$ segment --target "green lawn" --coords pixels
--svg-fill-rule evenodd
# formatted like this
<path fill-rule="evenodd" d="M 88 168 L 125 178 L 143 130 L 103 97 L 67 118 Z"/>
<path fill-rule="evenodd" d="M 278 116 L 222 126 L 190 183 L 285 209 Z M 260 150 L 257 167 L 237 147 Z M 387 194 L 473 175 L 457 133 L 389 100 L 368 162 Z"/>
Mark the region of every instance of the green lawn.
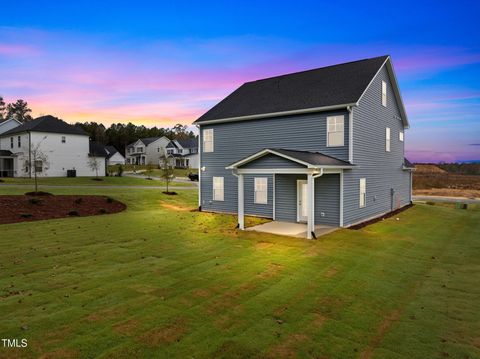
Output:
<path fill-rule="evenodd" d="M 358 231 L 340 230 L 315 241 L 236 231 L 234 216 L 191 212 L 196 205 L 196 191 L 181 191 L 178 196 L 168 197 L 152 190 L 80 189 L 54 189 L 55 193 L 107 194 L 128 204 L 128 211 L 118 214 L 0 226 L 0 333 L 2 338 L 28 338 L 28 347 L 24 349 L 0 349 L 0 357 L 36 357 L 47 353 L 46 358 L 124 358 L 145 357 L 211 358 L 292 357 L 331 358 L 480 358 L 480 211 L 455 209 L 439 206 L 418 205 L 394 217 Z M 0 194 L 25 191 L 0 186 Z"/>
<path fill-rule="evenodd" d="M 197 168 L 193 168 L 187 169 L 176 168 L 175 170 L 174 168 L 174 176 L 179 177 L 187 177 L 189 173 L 197 173 L 198 169 Z M 146 165 L 124 165 L 123 167 L 124 171 L 133 171 L 134 169 L 137 171 L 144 171 L 148 168 L 147 167 Z M 117 173 L 118 169 L 118 165 L 111 165 L 109 166 L 108 167 L 108 171 L 113 174 Z M 161 172 L 161 170 L 155 167 L 152 171 L 152 175 L 155 176 L 160 176 Z"/>
<path fill-rule="evenodd" d="M 38 181 L 39 185 L 47 185 L 88 186 L 163 186 L 166 184 L 162 181 L 156 180 L 149 180 L 142 178 L 129 177 L 123 176 L 125 177 L 101 177 L 102 181 L 93 180 L 94 177 L 77 177 L 73 178 L 61 177 L 51 177 L 39 178 Z M 19 184 L 26 185 L 28 184 L 33 186 L 34 180 L 29 178 L 2 178 L 2 182 L 0 184 Z M 171 182 L 171 186 L 192 186 L 192 183 L 180 182 Z"/>

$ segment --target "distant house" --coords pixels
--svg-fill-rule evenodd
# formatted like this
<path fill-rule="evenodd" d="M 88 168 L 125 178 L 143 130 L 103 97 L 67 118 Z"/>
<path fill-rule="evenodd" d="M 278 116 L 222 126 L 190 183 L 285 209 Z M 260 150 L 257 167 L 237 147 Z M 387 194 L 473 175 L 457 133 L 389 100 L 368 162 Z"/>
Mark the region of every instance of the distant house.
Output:
<path fill-rule="evenodd" d="M 69 124 L 58 118 L 49 115 L 37 118 L 23 124 L 19 124 L 0 134 L 0 176 L 17 177 L 31 177 L 34 172 L 34 165 L 37 172 L 46 177 L 66 177 L 68 169 L 76 172 L 76 176 L 91 176 L 95 174 L 89 166 L 90 143 L 89 136 L 83 129 Z M 47 157 L 47 161 L 39 160 L 33 163 L 32 154 L 37 147 Z M 105 176 L 104 165 L 99 175 Z"/>
<path fill-rule="evenodd" d="M 1 121 L 0 124 L 0 135 L 12 129 L 21 125 L 23 124 L 17 120 L 13 119 L 6 119 L 8 120 Z"/>
<path fill-rule="evenodd" d="M 124 165 L 125 163 L 125 157 L 113 146 L 105 146 L 105 149 L 107 153 L 107 165 Z"/>
<path fill-rule="evenodd" d="M 180 139 L 171 140 L 169 144 L 166 146 L 167 154 L 168 154 L 174 157 L 174 161 L 175 167 L 180 168 L 198 168 L 198 161 L 199 157 L 198 152 L 198 137 L 194 138 Z"/>
<path fill-rule="evenodd" d="M 405 132 L 409 124 L 390 56 L 372 58 L 305 71 L 245 83 L 194 122 L 200 129 L 201 156 L 200 167 L 199 206 L 204 211 L 238 213 L 238 227 L 244 230 L 244 214 L 271 218 L 276 221 L 305 223 L 307 238 L 314 238 L 316 225 L 347 227 L 379 216 L 411 203 L 413 165 L 404 158 Z"/>
<path fill-rule="evenodd" d="M 126 163 L 131 164 L 140 165 L 153 164 L 157 165 L 160 159 L 166 152 L 166 147 L 170 141 L 167 137 L 163 136 L 164 137 L 156 137 L 142 138 L 126 146 L 125 157 L 126 155 Z"/>

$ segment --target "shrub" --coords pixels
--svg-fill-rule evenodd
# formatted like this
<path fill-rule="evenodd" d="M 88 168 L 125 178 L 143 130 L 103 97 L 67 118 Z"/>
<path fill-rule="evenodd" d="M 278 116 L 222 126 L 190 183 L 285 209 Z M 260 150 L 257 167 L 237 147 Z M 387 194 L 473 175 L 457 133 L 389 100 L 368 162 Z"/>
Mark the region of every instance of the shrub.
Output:
<path fill-rule="evenodd" d="M 105 214 L 109 212 L 105 209 L 105 208 L 101 208 L 99 211 L 100 214 Z"/>
<path fill-rule="evenodd" d="M 33 215 L 29 213 L 24 213 L 20 214 L 20 217 L 23 218 L 29 218 L 33 217 Z"/>
<path fill-rule="evenodd" d="M 79 214 L 80 213 L 76 210 L 70 210 L 68 213 L 69 216 L 78 216 Z"/>
<path fill-rule="evenodd" d="M 31 198 L 27 201 L 31 204 L 38 205 L 42 203 L 43 201 L 41 199 L 37 198 Z"/>
<path fill-rule="evenodd" d="M 30 196 L 53 196 L 53 194 L 47 192 L 39 191 L 35 192 L 35 191 L 33 192 L 29 192 L 25 193 L 25 195 Z"/>
<path fill-rule="evenodd" d="M 110 197 L 107 197 L 106 200 L 107 203 L 113 203 L 114 201 L 114 199 Z"/>
<path fill-rule="evenodd" d="M 74 203 L 79 204 L 81 204 L 83 202 L 83 198 L 78 198 L 76 199 L 75 199 Z"/>
<path fill-rule="evenodd" d="M 117 175 L 118 177 L 122 177 L 122 175 L 124 171 L 124 169 L 122 165 L 120 164 L 117 169 Z"/>

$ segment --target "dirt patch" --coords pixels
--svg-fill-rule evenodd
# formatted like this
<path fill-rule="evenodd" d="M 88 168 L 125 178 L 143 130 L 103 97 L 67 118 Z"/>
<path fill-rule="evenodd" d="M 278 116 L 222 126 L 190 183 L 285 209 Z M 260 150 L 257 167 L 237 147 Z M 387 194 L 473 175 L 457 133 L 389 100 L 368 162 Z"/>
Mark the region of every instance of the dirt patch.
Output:
<path fill-rule="evenodd" d="M 315 313 L 314 316 L 314 318 L 312 322 L 313 326 L 317 328 L 322 326 L 325 322 L 327 319 L 327 317 L 321 314 L 317 313 Z"/>
<path fill-rule="evenodd" d="M 102 310 L 89 314 L 85 319 L 90 322 L 95 322 L 104 320 L 108 320 L 116 318 L 118 318 L 123 314 L 123 310 L 117 309 L 104 309 L 106 310 Z"/>
<path fill-rule="evenodd" d="M 192 211 L 192 209 L 191 207 L 187 207 L 170 204 L 163 203 L 162 206 L 163 207 L 170 210 L 179 211 Z"/>
<path fill-rule="evenodd" d="M 211 296 L 213 294 L 207 289 L 200 288 L 193 291 L 193 296 L 203 298 L 207 298 Z"/>
<path fill-rule="evenodd" d="M 334 267 L 331 267 L 330 269 L 325 272 L 325 277 L 330 278 L 334 276 L 338 273 L 338 269 Z"/>
<path fill-rule="evenodd" d="M 265 249 L 269 248 L 273 246 L 273 243 L 260 241 L 261 242 L 256 243 L 255 248 L 258 249 Z"/>
<path fill-rule="evenodd" d="M 187 331 L 187 321 L 184 317 L 180 317 L 175 319 L 171 323 L 166 326 L 159 328 L 154 329 L 146 333 L 142 338 L 143 342 L 150 346 L 156 346 L 164 344 L 169 344 L 180 340 Z"/>
<path fill-rule="evenodd" d="M 71 195 L 45 196 L 35 197 L 23 195 L 0 195 L 0 224 L 63 218 L 73 216 L 90 216 L 111 213 L 117 213 L 126 209 L 126 205 L 118 201 L 109 199 L 102 196 L 81 196 Z"/>
<path fill-rule="evenodd" d="M 280 273 L 283 269 L 283 265 L 273 263 L 269 263 L 269 264 L 266 270 L 257 275 L 263 279 L 266 279 L 274 277 Z"/>
<path fill-rule="evenodd" d="M 413 195 L 418 196 L 436 196 L 457 197 L 462 197 L 472 199 L 480 198 L 480 189 L 466 189 L 444 188 L 433 188 L 431 189 L 418 189 L 413 191 Z"/>
<path fill-rule="evenodd" d="M 78 358 L 79 356 L 77 352 L 69 349 L 64 348 L 60 348 L 52 352 L 46 353 L 40 356 L 39 359 L 67 359 Z"/>
<path fill-rule="evenodd" d="M 297 352 L 299 346 L 303 343 L 307 341 L 308 336 L 304 334 L 293 334 L 287 338 L 277 345 L 271 348 L 267 354 L 267 358 L 296 358 L 297 356 L 296 352 Z"/>
<path fill-rule="evenodd" d="M 377 334 L 375 336 L 372 340 L 369 346 L 363 351 L 359 357 L 361 359 L 370 359 L 374 351 L 379 345 L 382 341 L 387 331 L 395 321 L 396 321 L 400 318 L 401 314 L 399 310 L 394 310 L 387 315 L 382 322 L 378 328 Z"/>
<path fill-rule="evenodd" d="M 389 218 L 398 214 L 412 207 L 413 205 L 414 204 L 410 204 L 403 207 L 378 217 L 361 223 L 347 228 L 353 230 L 358 230 L 363 228 L 367 226 L 383 220 Z"/>
<path fill-rule="evenodd" d="M 127 336 L 131 336 L 135 334 L 138 327 L 139 327 L 139 323 L 136 319 L 131 319 L 124 322 L 119 323 L 113 326 L 113 329 L 116 333 Z"/>

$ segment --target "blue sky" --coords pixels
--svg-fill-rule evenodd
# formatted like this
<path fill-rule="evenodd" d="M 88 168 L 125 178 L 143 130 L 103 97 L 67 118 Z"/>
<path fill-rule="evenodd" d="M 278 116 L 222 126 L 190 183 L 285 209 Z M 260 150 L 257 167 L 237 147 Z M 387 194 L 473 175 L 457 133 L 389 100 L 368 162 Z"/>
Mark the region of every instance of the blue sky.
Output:
<path fill-rule="evenodd" d="M 392 56 L 412 127 L 406 134 L 407 154 L 415 161 L 451 161 L 480 159 L 480 48 L 479 3 L 458 1 L 449 3 L 431 2 L 362 3 L 345 1 L 325 2 L 315 1 L 277 2 L 199 2 L 97 1 L 67 2 L 29 1 L 3 3 L 0 24 L 0 94 L 9 101 L 19 98 L 27 100 L 36 114 L 51 113 L 70 121 L 131 122 L 148 125 L 170 126 L 178 122 L 188 124 L 244 81 L 385 54 Z"/>

